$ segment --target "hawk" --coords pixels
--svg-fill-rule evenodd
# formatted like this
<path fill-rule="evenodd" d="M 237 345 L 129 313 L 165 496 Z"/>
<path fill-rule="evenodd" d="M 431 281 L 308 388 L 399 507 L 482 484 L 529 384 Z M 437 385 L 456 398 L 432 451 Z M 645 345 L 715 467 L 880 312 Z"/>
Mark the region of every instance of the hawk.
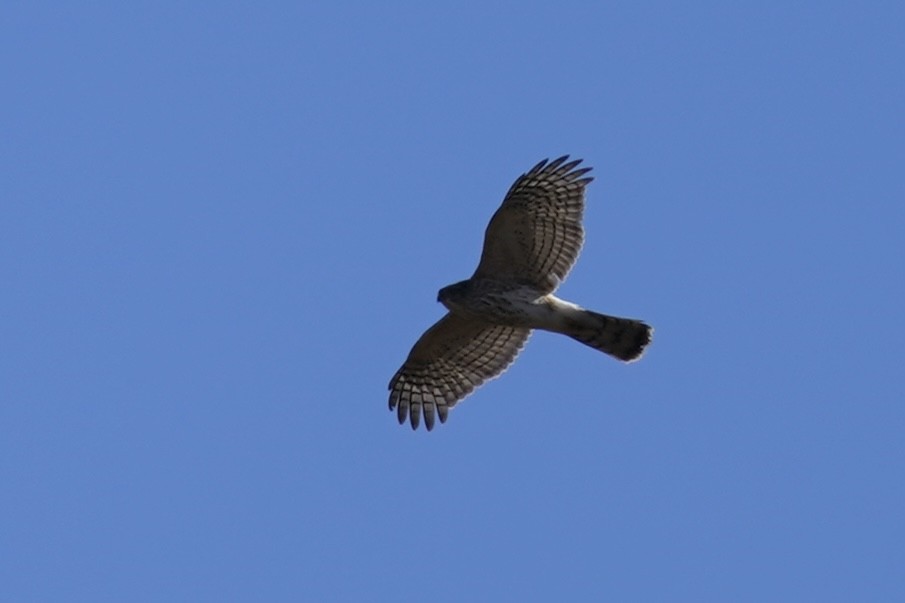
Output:
<path fill-rule="evenodd" d="M 568 161 L 568 154 L 551 162 L 545 159 L 515 181 L 487 227 L 480 262 L 471 278 L 440 289 L 438 299 L 449 312 L 422 335 L 390 382 L 389 408 L 396 411 L 400 425 L 408 419 L 413 429 L 417 429 L 423 416 L 427 430 L 433 429 L 436 417 L 446 422 L 450 408 L 487 380 L 497 377 L 510 366 L 535 328 L 565 335 L 625 362 L 639 359 L 651 340 L 652 328 L 642 321 L 610 316 L 590 311 L 552 295 L 578 258 L 584 237 L 582 222 L 585 188 L 594 179 L 586 175 L 591 168 L 576 169 L 582 160 Z"/>

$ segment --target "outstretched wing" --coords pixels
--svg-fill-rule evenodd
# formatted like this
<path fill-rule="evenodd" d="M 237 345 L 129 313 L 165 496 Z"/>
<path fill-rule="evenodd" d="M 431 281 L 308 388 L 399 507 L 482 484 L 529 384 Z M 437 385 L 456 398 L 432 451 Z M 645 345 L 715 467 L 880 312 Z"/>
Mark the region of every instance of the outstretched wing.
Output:
<path fill-rule="evenodd" d="M 486 381 L 499 375 L 506 370 L 519 353 L 530 335 L 530 329 L 493 325 L 451 314 L 447 314 L 423 334 L 414 346 L 405 362 L 390 381 L 389 409 L 396 409 L 399 423 L 404 423 L 408 415 L 413 430 L 418 428 L 422 414 L 427 430 L 433 429 L 436 413 L 442 422 L 446 421 L 449 409 Z"/>
<path fill-rule="evenodd" d="M 473 278 L 486 278 L 516 280 L 536 287 L 546 293 L 553 292 L 567 275 L 580 253 L 584 237 L 582 225 L 585 186 L 594 179 L 585 175 L 591 168 L 574 169 L 582 160 L 567 162 L 567 155 L 550 162 L 543 160 L 515 181 L 487 227 L 481 259 Z"/>

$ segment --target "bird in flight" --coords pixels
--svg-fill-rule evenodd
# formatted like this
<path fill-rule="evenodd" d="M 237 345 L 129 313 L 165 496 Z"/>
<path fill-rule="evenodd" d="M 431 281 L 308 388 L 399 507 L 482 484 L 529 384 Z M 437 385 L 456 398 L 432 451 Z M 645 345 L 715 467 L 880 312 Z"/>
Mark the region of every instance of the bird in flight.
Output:
<path fill-rule="evenodd" d="M 422 335 L 390 382 L 389 408 L 396 411 L 400 425 L 408 419 L 413 429 L 418 429 L 422 416 L 427 430 L 433 429 L 436 417 L 444 424 L 451 408 L 484 382 L 502 374 L 517 357 L 534 328 L 562 334 L 625 362 L 639 359 L 651 340 L 652 328 L 642 321 L 605 315 L 588 310 L 552 295 L 575 263 L 585 238 L 582 224 L 585 188 L 594 179 L 586 175 L 592 168 L 577 168 L 581 160 L 568 161 L 568 155 L 551 161 L 543 160 L 515 181 L 487 227 L 479 265 L 471 278 L 440 289 L 438 299 L 449 312 Z"/>

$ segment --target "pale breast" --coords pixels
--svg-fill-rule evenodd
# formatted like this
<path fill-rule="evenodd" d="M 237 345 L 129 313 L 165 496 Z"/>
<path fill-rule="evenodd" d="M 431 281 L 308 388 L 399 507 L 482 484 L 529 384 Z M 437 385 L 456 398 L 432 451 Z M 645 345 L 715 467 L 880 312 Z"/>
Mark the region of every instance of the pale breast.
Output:
<path fill-rule="evenodd" d="M 550 320 L 552 312 L 544 294 L 535 288 L 527 286 L 482 279 L 474 281 L 468 295 L 461 299 L 456 309 L 475 318 L 496 324 L 533 328 Z"/>

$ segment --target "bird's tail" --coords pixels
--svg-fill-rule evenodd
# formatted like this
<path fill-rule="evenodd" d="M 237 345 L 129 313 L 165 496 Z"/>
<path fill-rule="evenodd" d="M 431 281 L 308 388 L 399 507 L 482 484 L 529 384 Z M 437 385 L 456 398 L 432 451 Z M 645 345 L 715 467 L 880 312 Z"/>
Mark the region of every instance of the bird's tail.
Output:
<path fill-rule="evenodd" d="M 615 317 L 582 309 L 571 314 L 563 333 L 584 344 L 624 361 L 631 361 L 639 359 L 650 342 L 653 329 L 642 321 Z"/>

